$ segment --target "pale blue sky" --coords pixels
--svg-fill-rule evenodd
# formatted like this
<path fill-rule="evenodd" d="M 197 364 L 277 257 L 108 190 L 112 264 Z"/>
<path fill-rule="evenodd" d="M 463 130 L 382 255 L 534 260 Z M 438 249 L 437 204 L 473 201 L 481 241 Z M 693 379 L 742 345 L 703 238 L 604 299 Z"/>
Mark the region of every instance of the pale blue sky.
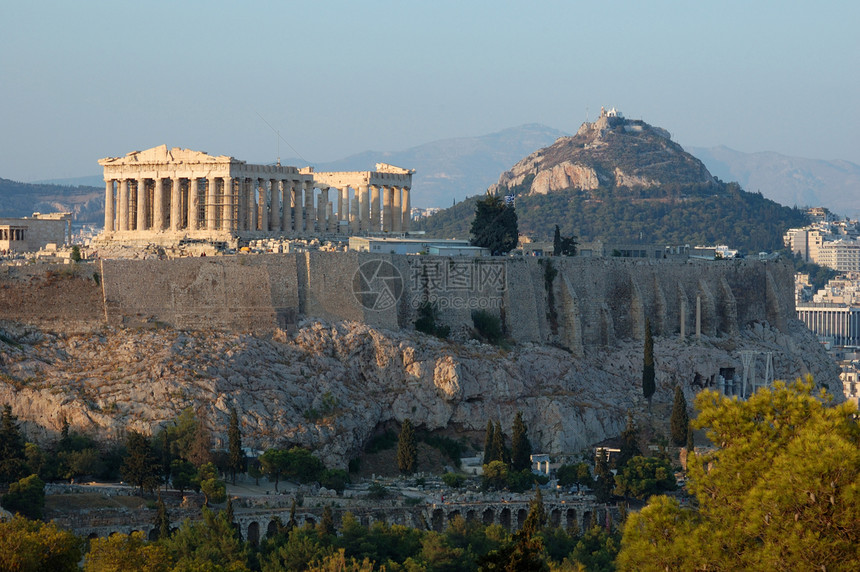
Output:
<path fill-rule="evenodd" d="M 26 181 L 100 174 L 97 159 L 164 144 L 229 155 L 253 162 L 273 162 L 278 154 L 276 136 L 259 116 L 264 117 L 310 163 L 333 160 L 366 150 L 395 151 L 442 138 L 481 135 L 532 121 L 572 133 L 604 105 L 668 129 L 682 146 L 726 145 L 745 152 L 768 151 L 813 158 L 860 161 L 860 3 L 848 1 L 528 2 L 491 1 L 362 2 L 165 2 L 0 0 L 0 177 Z M 282 142 L 281 157 L 297 155 Z"/>

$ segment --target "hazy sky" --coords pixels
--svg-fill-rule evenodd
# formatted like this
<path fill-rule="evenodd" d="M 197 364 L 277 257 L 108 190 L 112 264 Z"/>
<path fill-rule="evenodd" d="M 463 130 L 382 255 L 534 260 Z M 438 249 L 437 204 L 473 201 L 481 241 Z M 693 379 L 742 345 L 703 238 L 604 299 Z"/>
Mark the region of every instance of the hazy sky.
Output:
<path fill-rule="evenodd" d="M 301 156 L 312 165 L 366 150 L 395 151 L 443 138 L 482 135 L 533 121 L 573 133 L 589 114 L 592 121 L 602 105 L 668 129 L 682 146 L 726 145 L 745 152 L 770 151 L 810 158 L 860 160 L 860 3 L 851 1 L 755 1 L 505 2 L 449 1 L 166 2 L 1 0 L 0 11 L 0 177 L 24 181 L 100 174 L 97 159 L 166 144 L 268 164 L 278 157 L 277 138 L 268 121 L 295 150 L 281 142 L 280 157 Z"/>

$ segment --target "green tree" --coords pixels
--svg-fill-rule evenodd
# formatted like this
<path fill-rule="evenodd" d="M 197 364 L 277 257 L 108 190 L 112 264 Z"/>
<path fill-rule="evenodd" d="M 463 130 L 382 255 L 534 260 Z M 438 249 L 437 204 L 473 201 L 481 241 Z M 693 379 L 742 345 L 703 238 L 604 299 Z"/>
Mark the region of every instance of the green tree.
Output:
<path fill-rule="evenodd" d="M 172 478 L 172 483 L 173 487 L 182 493 L 186 490 L 194 488 L 199 484 L 198 475 L 198 471 L 191 462 L 180 459 L 176 459 L 172 461 L 170 469 Z"/>
<path fill-rule="evenodd" d="M 82 259 L 81 253 L 79 245 L 73 245 L 71 251 L 70 257 L 71 261 L 76 263 L 81 261 Z"/>
<path fill-rule="evenodd" d="M 506 254 L 516 247 L 518 240 L 518 230 L 517 215 L 513 206 L 509 206 L 499 197 L 488 194 L 476 204 L 475 216 L 471 225 L 471 245 L 489 249 L 492 255 L 497 256 Z"/>
<path fill-rule="evenodd" d="M 615 475 L 615 494 L 627 497 L 633 497 L 639 499 L 645 499 L 655 494 L 676 489 L 676 484 L 672 468 L 668 461 L 661 459 L 650 457 L 635 456 L 629 460 L 621 470 Z"/>
<path fill-rule="evenodd" d="M 620 451 L 615 462 L 617 470 L 623 468 L 629 460 L 636 456 L 641 456 L 642 452 L 638 444 L 638 430 L 633 419 L 632 412 L 628 411 L 627 422 L 625 429 L 621 432 L 621 442 Z"/>
<path fill-rule="evenodd" d="M 642 379 L 642 388 L 644 397 L 648 400 L 650 410 L 651 399 L 655 391 L 655 372 L 653 340 L 651 331 L 650 320 L 646 317 L 645 329 L 644 352 Z"/>
<path fill-rule="evenodd" d="M 673 405 L 670 422 L 671 432 L 671 437 L 673 444 L 679 447 L 683 446 L 687 440 L 689 425 L 689 417 L 687 411 L 687 403 L 683 391 L 679 385 L 676 384 Z"/>
<path fill-rule="evenodd" d="M 11 484 L 7 493 L 3 495 L 0 504 L 11 512 L 20 514 L 28 518 L 37 520 L 42 518 L 43 511 L 45 503 L 45 494 L 44 490 L 45 484 L 37 475 L 33 474 L 18 481 Z"/>
<path fill-rule="evenodd" d="M 562 242 L 559 225 L 556 224 L 555 227 L 553 239 L 553 256 L 561 256 L 561 244 Z"/>
<path fill-rule="evenodd" d="M 158 538 L 165 538 L 169 537 L 171 532 L 170 519 L 168 511 L 161 494 L 159 492 L 156 508 L 157 511 L 154 523 L 158 531 Z"/>
<path fill-rule="evenodd" d="M 202 520 L 194 522 L 187 521 L 168 539 L 159 541 L 166 549 L 174 565 L 173 570 L 202 571 L 209 570 L 218 571 L 243 572 L 250 569 L 248 565 L 249 554 L 244 545 L 235 535 L 231 522 L 229 522 L 225 511 L 214 512 L 204 507 Z"/>
<path fill-rule="evenodd" d="M 244 471 L 245 463 L 245 455 L 242 449 L 241 434 L 238 419 L 238 415 L 234 406 L 229 406 L 230 418 L 228 432 L 228 436 L 229 466 L 231 474 L 232 484 L 236 485 L 236 473 Z"/>
<path fill-rule="evenodd" d="M 522 413 L 517 411 L 512 427 L 511 462 L 511 467 L 513 471 L 521 471 L 530 469 L 531 465 L 531 445 L 527 436 L 527 429 L 522 419 Z"/>
<path fill-rule="evenodd" d="M 594 481 L 588 464 L 584 462 L 573 464 L 566 464 L 559 467 L 556 472 L 558 484 L 566 487 L 574 484 L 581 485 L 592 486 Z"/>
<path fill-rule="evenodd" d="M 728 398 L 708 389 L 696 397 L 697 418 L 693 425 L 706 429 L 709 440 L 719 448 L 704 455 L 691 455 L 688 462 L 689 480 L 688 489 L 698 500 L 698 511 L 692 514 L 672 502 L 654 496 L 645 510 L 628 518 L 619 563 L 622 570 L 648 569 L 654 565 L 648 558 L 659 550 L 677 569 L 750 570 L 850 570 L 857 561 L 860 542 L 860 487 L 860 435 L 854 403 L 828 406 L 829 397 L 823 392 L 814 395 L 812 379 L 787 384 L 782 381 L 756 392 L 746 401 Z"/>
<path fill-rule="evenodd" d="M 127 453 L 121 468 L 123 478 L 143 491 L 150 492 L 154 491 L 159 484 L 160 464 L 147 438 L 142 434 L 136 431 L 131 431 L 128 435 L 126 443 Z"/>
<path fill-rule="evenodd" d="M 318 531 L 321 536 L 326 535 L 330 536 L 335 534 L 336 532 L 333 514 L 330 506 L 326 505 L 323 510 L 320 522 L 318 524 Z"/>
<path fill-rule="evenodd" d="M 507 484 L 509 469 L 503 461 L 495 460 L 483 466 L 482 485 L 484 489 L 495 490 L 503 489 Z"/>
<path fill-rule="evenodd" d="M 11 405 L 5 404 L 0 415 L 0 482 L 12 482 L 24 477 L 30 472 L 26 464 L 25 444 L 24 439 L 16 422 L 18 418 L 13 415 Z"/>
<path fill-rule="evenodd" d="M 597 502 L 606 503 L 612 498 L 612 492 L 614 488 L 614 478 L 609 467 L 606 451 L 602 449 L 598 451 L 595 463 L 595 482 L 593 487 Z"/>
<path fill-rule="evenodd" d="M 0 570 L 30 572 L 46 571 L 57 572 L 70 572 L 79 570 L 78 564 L 83 556 L 84 540 L 68 531 L 63 530 L 53 523 L 45 523 L 29 520 L 21 516 L 16 516 L 9 521 L 0 521 Z"/>
<path fill-rule="evenodd" d="M 171 558 L 162 544 L 145 542 L 143 532 L 134 532 L 128 535 L 122 534 L 114 534 L 104 538 L 96 538 L 90 541 L 90 548 L 86 556 L 83 568 L 85 572 L 126 572 L 131 570 L 145 572 L 167 572 L 173 569 Z"/>
<path fill-rule="evenodd" d="M 505 446 L 505 435 L 502 431 L 500 421 L 496 420 L 493 436 L 492 460 L 500 461 L 507 464 L 508 460 L 507 452 Z"/>
<path fill-rule="evenodd" d="M 543 503 L 541 489 L 536 485 L 534 495 L 530 502 L 528 514 L 522 528 L 522 533 L 529 536 L 533 536 L 541 532 L 547 521 L 547 514 Z"/>
<path fill-rule="evenodd" d="M 417 449 L 414 429 L 410 420 L 407 417 L 403 422 L 399 436 L 397 451 L 397 465 L 401 473 L 406 474 L 412 474 L 415 470 L 417 458 Z"/>
<path fill-rule="evenodd" d="M 494 434 L 494 428 L 492 420 L 488 420 L 485 434 L 484 453 L 483 462 L 484 466 L 494 460 L 499 460 L 493 458 Z"/>
<path fill-rule="evenodd" d="M 276 448 L 272 448 L 265 451 L 259 458 L 262 470 L 269 480 L 274 480 L 276 493 L 278 490 L 279 479 L 280 480 L 287 468 L 289 459 L 286 451 Z"/>
<path fill-rule="evenodd" d="M 207 463 L 200 468 L 199 475 L 200 490 L 204 494 L 205 504 L 208 507 L 210 503 L 220 504 L 227 500 L 226 489 L 225 483 L 218 478 L 218 471 L 213 463 Z"/>

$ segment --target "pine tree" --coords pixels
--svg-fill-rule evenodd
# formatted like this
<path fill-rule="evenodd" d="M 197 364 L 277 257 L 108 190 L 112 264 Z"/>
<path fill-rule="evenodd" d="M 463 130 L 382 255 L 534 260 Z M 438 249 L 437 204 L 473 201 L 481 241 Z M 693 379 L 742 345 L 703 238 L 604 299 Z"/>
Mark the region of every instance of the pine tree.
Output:
<path fill-rule="evenodd" d="M 229 467 L 231 472 L 232 484 L 236 485 L 236 473 L 244 471 L 245 460 L 245 456 L 242 449 L 241 436 L 238 420 L 238 416 L 235 407 L 230 406 L 230 417 L 228 433 L 228 443 Z"/>
<path fill-rule="evenodd" d="M 676 385 L 670 423 L 671 425 L 671 438 L 673 443 L 679 447 L 684 445 L 688 436 L 689 423 L 689 419 L 687 411 L 687 403 L 683 391 L 679 385 Z"/>
<path fill-rule="evenodd" d="M 653 348 L 653 341 L 650 324 L 650 320 L 646 317 L 645 329 L 644 352 L 644 358 L 642 378 L 642 388 L 644 397 L 648 400 L 650 410 L 651 399 L 655 391 L 655 370 Z"/>
<path fill-rule="evenodd" d="M 522 413 L 518 411 L 515 417 L 512 428 L 511 463 L 513 471 L 520 471 L 529 469 L 531 465 L 531 445 L 527 437 L 527 430 L 522 418 Z"/>
<path fill-rule="evenodd" d="M 402 426 L 398 441 L 397 456 L 397 460 L 398 468 L 401 473 L 408 474 L 414 473 L 417 455 L 417 450 L 414 429 L 410 420 L 405 418 Z"/>
<path fill-rule="evenodd" d="M 492 457 L 493 453 L 494 435 L 494 428 L 492 420 L 488 420 L 487 424 L 484 448 L 483 464 L 489 464 L 492 460 L 497 460 Z"/>

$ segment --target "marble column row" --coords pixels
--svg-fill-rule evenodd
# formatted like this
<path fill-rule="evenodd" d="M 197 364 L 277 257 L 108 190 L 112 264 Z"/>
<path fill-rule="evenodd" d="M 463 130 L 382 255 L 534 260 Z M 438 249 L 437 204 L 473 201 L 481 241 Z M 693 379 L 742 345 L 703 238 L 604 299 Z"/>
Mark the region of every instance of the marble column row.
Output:
<path fill-rule="evenodd" d="M 409 230 L 411 204 L 409 187 L 367 185 L 356 188 L 351 200 L 348 187 L 333 189 L 337 203 L 337 217 L 329 195 L 329 187 L 323 186 L 317 195 L 314 182 L 272 178 L 196 177 L 116 179 L 106 180 L 105 211 L 105 231 L 181 231 L 186 230 L 332 233 L 347 232 L 354 234 L 371 231 L 404 232 Z"/>
<path fill-rule="evenodd" d="M 349 229 L 349 233 L 354 234 L 365 232 L 406 232 L 410 230 L 411 210 L 410 187 L 367 185 L 354 189 L 352 199 L 350 199 L 350 186 L 345 186 L 338 190 L 338 219 L 341 225 Z"/>

